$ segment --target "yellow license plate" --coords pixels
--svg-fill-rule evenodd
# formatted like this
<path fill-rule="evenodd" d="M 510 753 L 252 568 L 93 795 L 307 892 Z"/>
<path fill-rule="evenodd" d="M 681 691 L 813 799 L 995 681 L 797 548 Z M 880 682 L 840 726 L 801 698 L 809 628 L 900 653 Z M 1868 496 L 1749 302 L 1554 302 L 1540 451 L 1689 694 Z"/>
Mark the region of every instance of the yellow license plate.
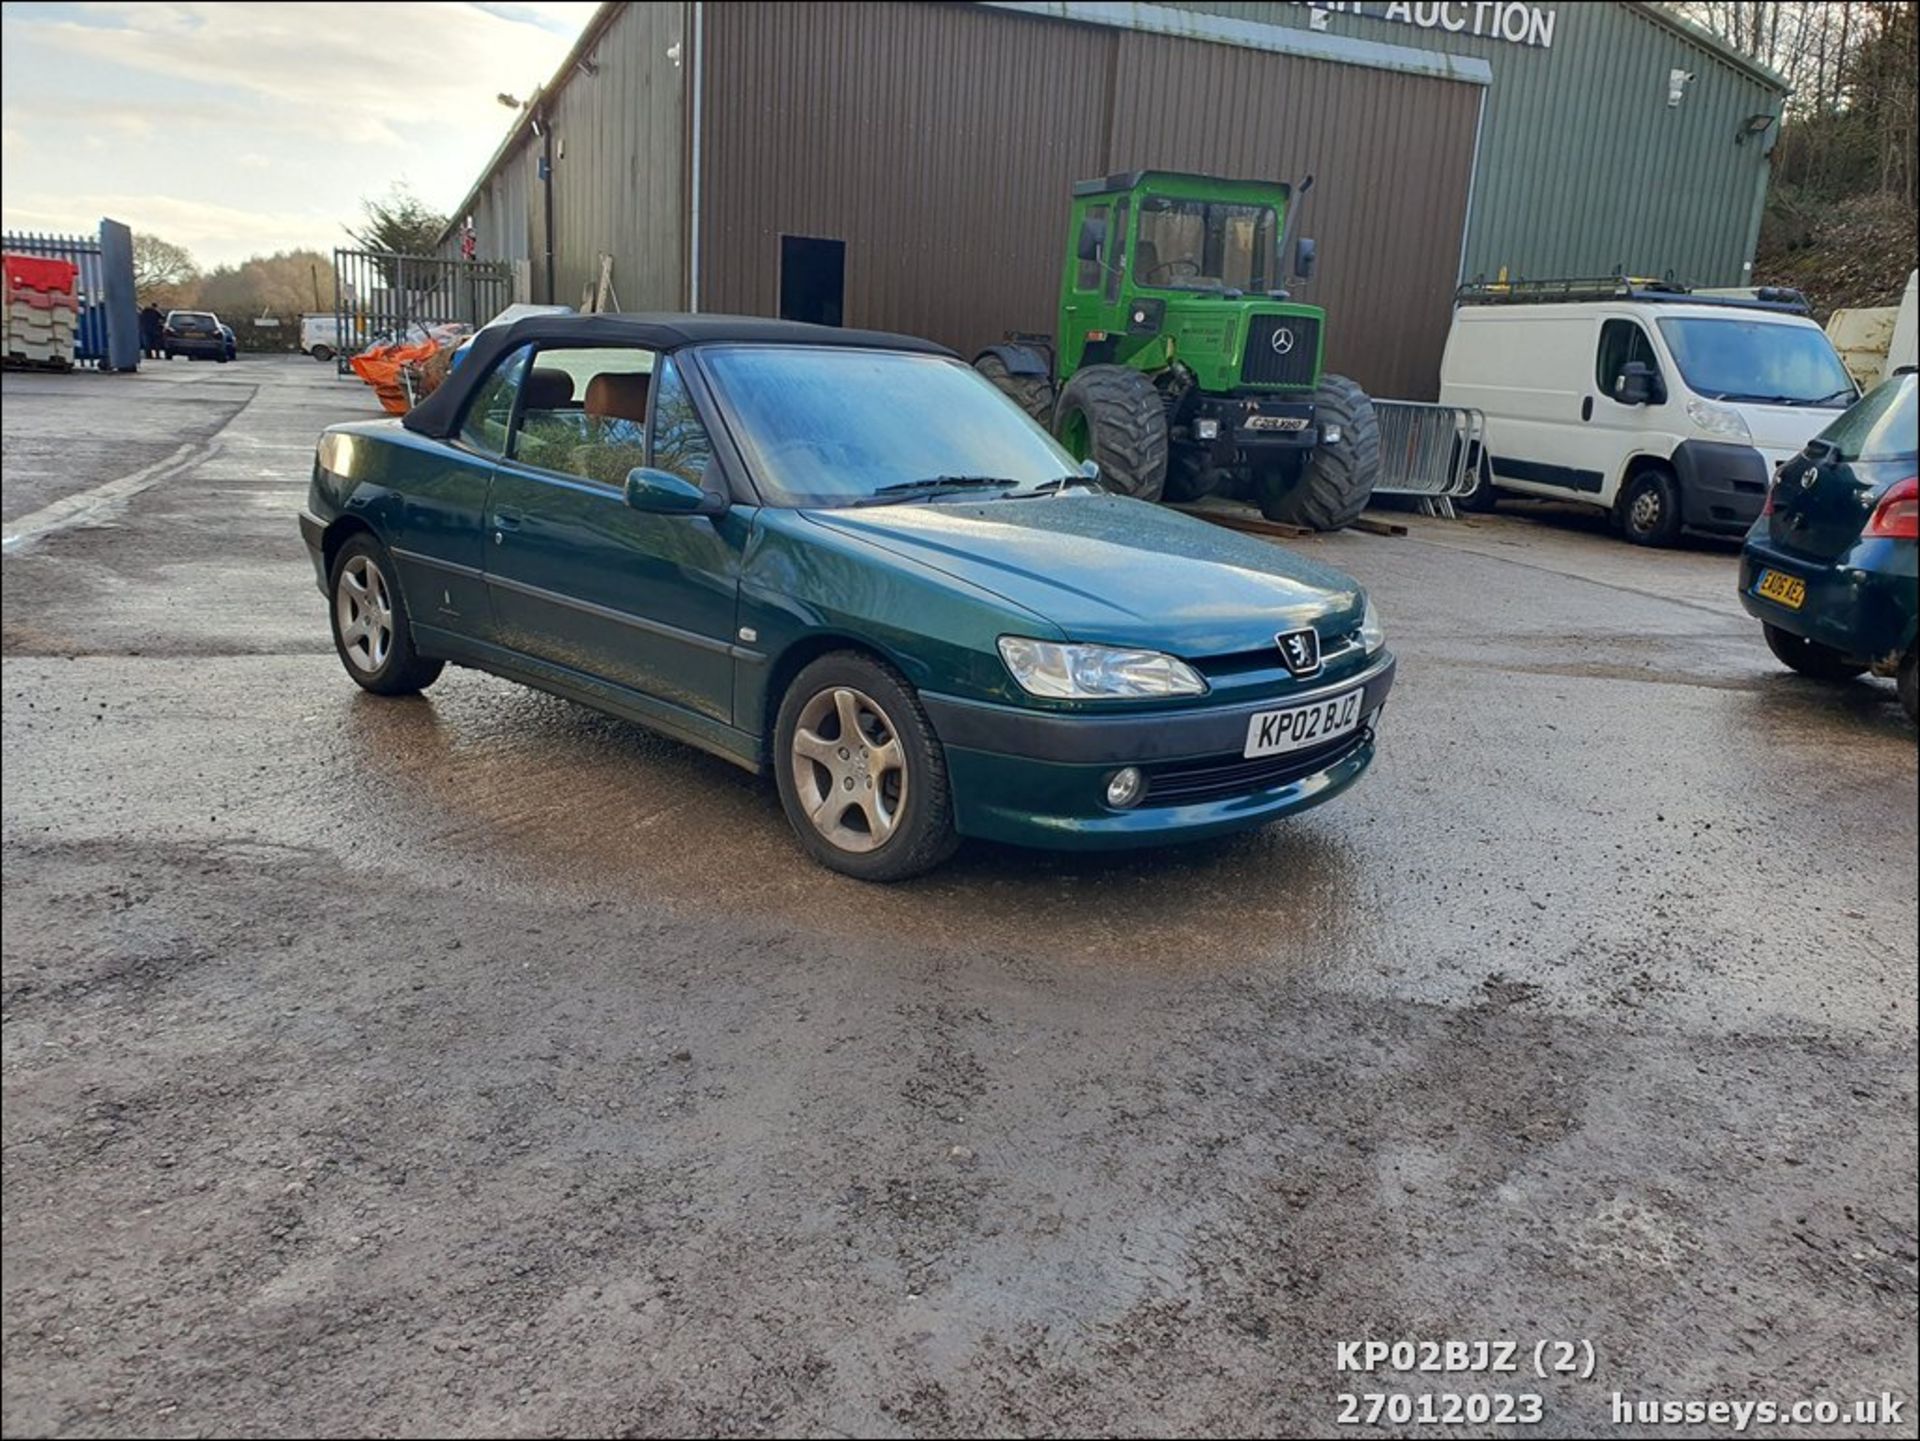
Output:
<path fill-rule="evenodd" d="M 1763 573 L 1756 587 L 1756 593 L 1763 598 L 1773 601 L 1789 609 L 1800 609 L 1804 603 L 1806 592 L 1805 583 L 1800 579 L 1770 570 Z"/>

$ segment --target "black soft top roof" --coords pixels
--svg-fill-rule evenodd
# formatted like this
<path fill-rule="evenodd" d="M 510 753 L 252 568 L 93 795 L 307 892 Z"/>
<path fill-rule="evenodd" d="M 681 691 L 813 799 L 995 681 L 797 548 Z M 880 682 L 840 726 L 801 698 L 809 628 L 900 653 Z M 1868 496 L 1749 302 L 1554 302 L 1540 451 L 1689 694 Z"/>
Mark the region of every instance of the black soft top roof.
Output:
<path fill-rule="evenodd" d="M 751 343 L 842 346 L 949 355 L 953 352 L 924 339 L 882 332 L 853 330 L 756 317 L 706 314 L 644 313 L 593 315 L 536 315 L 478 333 L 460 364 L 435 391 L 405 415 L 403 425 L 419 433 L 444 439 L 454 434 L 469 395 L 491 371 L 498 357 L 528 342 L 576 346 L 633 346 L 669 352 L 690 346 L 713 343 Z"/>

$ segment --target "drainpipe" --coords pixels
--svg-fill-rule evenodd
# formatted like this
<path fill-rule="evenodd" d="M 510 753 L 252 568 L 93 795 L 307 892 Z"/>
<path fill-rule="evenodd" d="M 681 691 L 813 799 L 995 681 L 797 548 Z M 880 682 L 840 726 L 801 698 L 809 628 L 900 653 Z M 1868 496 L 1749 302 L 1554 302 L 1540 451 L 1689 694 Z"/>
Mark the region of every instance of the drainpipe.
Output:
<path fill-rule="evenodd" d="M 698 313 L 701 308 L 701 205 L 702 77 L 704 66 L 703 25 L 703 5 L 696 0 L 692 5 L 691 96 L 689 203 L 689 310 Z"/>
<path fill-rule="evenodd" d="M 550 113 L 542 109 L 535 109 L 532 125 L 542 140 L 540 171 L 543 184 L 545 229 L 544 242 L 545 304 L 555 304 L 555 230 L 553 172 L 553 154 Z"/>

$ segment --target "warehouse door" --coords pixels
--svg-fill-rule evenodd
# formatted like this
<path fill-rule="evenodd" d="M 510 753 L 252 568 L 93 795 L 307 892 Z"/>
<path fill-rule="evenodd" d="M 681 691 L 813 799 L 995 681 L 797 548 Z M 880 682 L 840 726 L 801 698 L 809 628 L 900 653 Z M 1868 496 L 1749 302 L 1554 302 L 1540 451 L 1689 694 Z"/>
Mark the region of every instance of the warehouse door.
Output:
<path fill-rule="evenodd" d="M 843 325 L 845 277 L 845 244 L 842 240 L 784 235 L 780 236 L 780 291 L 779 316 L 784 319 L 833 326 Z"/>

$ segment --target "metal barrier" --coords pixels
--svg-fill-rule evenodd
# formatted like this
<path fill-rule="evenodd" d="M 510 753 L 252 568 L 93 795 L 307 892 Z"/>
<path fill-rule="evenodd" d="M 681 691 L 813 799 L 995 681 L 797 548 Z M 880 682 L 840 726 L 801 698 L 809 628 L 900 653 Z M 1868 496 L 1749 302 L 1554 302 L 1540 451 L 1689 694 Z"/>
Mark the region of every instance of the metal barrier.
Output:
<path fill-rule="evenodd" d="M 350 357 L 372 344 L 403 338 L 412 327 L 459 322 L 478 328 L 512 301 L 512 272 L 505 264 L 338 248 L 334 252 L 338 369 L 345 375 Z"/>
<path fill-rule="evenodd" d="M 1373 403 L 1380 429 L 1380 470 L 1374 493 L 1419 497 L 1422 511 L 1453 518 L 1452 500 L 1469 494 L 1478 486 L 1485 422 L 1484 413 L 1476 409 L 1421 402 L 1376 399 Z"/>
<path fill-rule="evenodd" d="M 130 236 L 124 225 L 103 220 L 98 237 L 12 232 L 0 237 L 5 252 L 65 260 L 77 266 L 75 361 L 96 363 L 103 369 L 135 370 L 139 361 L 138 322 L 133 300 Z"/>

